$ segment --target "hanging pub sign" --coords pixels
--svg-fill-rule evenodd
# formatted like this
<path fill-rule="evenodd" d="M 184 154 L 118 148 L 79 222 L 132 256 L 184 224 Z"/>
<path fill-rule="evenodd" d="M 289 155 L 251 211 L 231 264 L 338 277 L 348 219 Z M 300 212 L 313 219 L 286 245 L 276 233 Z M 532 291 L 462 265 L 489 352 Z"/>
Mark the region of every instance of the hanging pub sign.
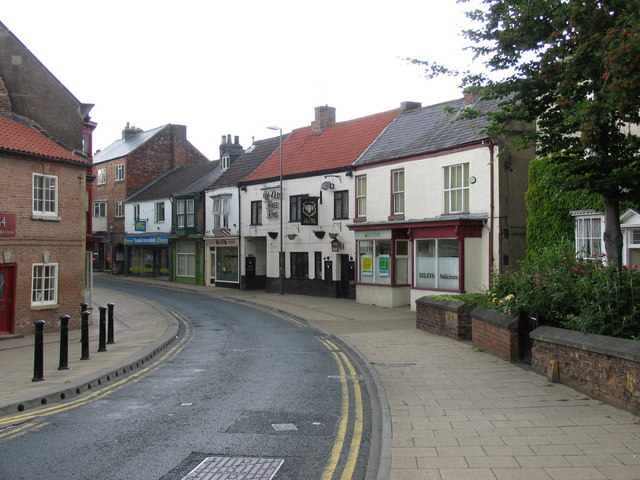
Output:
<path fill-rule="evenodd" d="M 342 244 L 339 240 L 335 239 L 331 241 L 331 248 L 332 252 L 339 252 L 341 249 L 342 251 Z"/>
<path fill-rule="evenodd" d="M 318 225 L 318 197 L 308 197 L 301 202 L 301 225 Z"/>

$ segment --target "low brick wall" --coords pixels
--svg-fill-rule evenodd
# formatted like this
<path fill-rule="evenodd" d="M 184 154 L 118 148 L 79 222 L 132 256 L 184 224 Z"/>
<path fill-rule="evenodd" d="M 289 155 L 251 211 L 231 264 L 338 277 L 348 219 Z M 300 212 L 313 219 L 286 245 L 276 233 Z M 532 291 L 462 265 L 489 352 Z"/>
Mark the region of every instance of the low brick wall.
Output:
<path fill-rule="evenodd" d="M 500 313 L 483 307 L 478 307 L 471 312 L 472 324 L 472 338 L 474 346 L 481 348 L 493 355 L 501 359 L 512 362 L 517 362 L 519 359 L 518 319 Z"/>
<path fill-rule="evenodd" d="M 471 319 L 470 312 L 472 307 L 466 303 L 451 301 L 434 300 L 427 296 L 416 299 L 416 328 L 458 340 L 471 340 Z"/>
<path fill-rule="evenodd" d="M 543 326 L 534 330 L 529 336 L 533 339 L 532 366 L 536 372 L 547 375 L 552 362 L 557 362 L 559 382 L 604 402 L 609 403 L 637 414 L 640 413 L 640 342 L 598 335 L 580 333 L 575 331 Z"/>

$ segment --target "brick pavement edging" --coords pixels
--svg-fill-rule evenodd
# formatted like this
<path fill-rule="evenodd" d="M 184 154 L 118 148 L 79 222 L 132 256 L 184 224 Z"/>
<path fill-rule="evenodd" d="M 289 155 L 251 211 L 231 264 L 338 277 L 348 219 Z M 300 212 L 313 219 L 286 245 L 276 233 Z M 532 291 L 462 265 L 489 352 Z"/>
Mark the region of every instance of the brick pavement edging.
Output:
<path fill-rule="evenodd" d="M 640 413 L 640 342 L 631 340 L 591 334 L 584 334 L 580 332 L 545 326 L 541 326 L 529 334 L 533 340 L 532 357 L 532 366 L 535 371 L 544 375 L 549 375 L 549 369 L 555 365 L 559 382 L 595 398 L 636 414 Z"/>

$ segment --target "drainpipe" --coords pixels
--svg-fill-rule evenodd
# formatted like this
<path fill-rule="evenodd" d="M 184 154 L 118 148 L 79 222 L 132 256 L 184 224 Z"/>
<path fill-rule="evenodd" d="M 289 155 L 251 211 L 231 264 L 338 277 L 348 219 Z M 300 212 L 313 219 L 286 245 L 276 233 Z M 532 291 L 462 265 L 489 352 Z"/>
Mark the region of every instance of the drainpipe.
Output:
<path fill-rule="evenodd" d="M 492 288 L 493 277 L 492 275 L 494 258 L 493 251 L 493 245 L 494 241 L 493 237 L 494 231 L 494 210 L 495 206 L 494 197 L 495 193 L 494 186 L 494 143 L 489 139 L 488 144 L 490 159 L 489 165 L 490 167 L 490 203 L 489 226 L 489 252 L 488 258 L 489 266 L 489 281 L 488 288 Z"/>

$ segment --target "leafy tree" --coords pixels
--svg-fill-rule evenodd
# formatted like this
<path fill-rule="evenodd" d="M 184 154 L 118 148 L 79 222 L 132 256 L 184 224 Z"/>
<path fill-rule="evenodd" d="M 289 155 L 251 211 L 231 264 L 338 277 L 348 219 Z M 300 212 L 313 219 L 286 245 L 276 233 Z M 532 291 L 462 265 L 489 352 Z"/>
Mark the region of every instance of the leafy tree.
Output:
<path fill-rule="evenodd" d="M 512 122 L 537 122 L 537 131 L 522 135 L 523 143 L 535 143 L 539 154 L 552 158 L 567 176 L 557 180 L 564 182 L 566 188 L 593 192 L 602 198 L 605 216 L 605 248 L 610 264 L 620 265 L 622 256 L 622 236 L 619 223 L 620 201 L 629 200 L 635 203 L 640 199 L 640 85 L 640 0 L 479 0 L 481 8 L 466 12 L 478 27 L 462 32 L 470 42 L 469 48 L 485 67 L 481 73 L 455 71 L 430 61 L 411 60 L 426 67 L 428 77 L 445 74 L 460 76 L 462 88 L 477 88 L 482 98 L 502 100 L 500 110 L 489 114 L 488 133 L 509 133 Z M 480 115 L 472 108 L 467 108 L 464 117 Z M 470 0 L 457 0 L 466 4 Z"/>

